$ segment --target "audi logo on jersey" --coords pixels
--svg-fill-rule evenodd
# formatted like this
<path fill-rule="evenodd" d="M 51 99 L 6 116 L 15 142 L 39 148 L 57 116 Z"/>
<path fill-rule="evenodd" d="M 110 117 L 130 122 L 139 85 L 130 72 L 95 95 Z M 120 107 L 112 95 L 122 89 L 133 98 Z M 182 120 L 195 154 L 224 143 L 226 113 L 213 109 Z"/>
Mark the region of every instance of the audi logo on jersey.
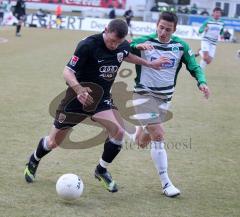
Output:
<path fill-rule="evenodd" d="M 100 72 L 103 73 L 116 73 L 118 69 L 118 66 L 114 65 L 116 66 L 112 65 L 109 65 L 111 66 L 101 66 L 99 69 Z"/>
<path fill-rule="evenodd" d="M 116 74 L 118 70 L 118 66 L 114 65 L 109 65 L 111 66 L 101 66 L 99 69 L 100 74 L 101 72 L 100 77 L 102 77 L 104 79 L 109 81 L 114 79 Z"/>

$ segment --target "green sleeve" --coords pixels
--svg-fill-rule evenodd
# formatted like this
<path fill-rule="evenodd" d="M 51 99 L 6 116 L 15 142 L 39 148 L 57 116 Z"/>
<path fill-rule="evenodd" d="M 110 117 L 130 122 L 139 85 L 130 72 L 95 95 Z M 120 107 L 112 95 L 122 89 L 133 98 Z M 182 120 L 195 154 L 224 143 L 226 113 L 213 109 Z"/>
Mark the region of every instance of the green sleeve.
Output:
<path fill-rule="evenodd" d="M 223 35 L 224 33 L 224 24 L 220 32 L 220 35 Z"/>
<path fill-rule="evenodd" d="M 210 19 L 208 19 L 205 21 L 204 22 L 199 29 L 199 32 L 200 34 L 203 33 L 208 23 L 208 20 Z"/>
<path fill-rule="evenodd" d="M 207 84 L 206 79 L 204 71 L 202 69 L 196 61 L 195 57 L 191 49 L 187 43 L 183 41 L 182 40 L 183 47 L 184 45 L 184 50 L 183 59 L 182 59 L 184 64 L 186 65 L 187 69 L 193 77 L 197 80 L 198 84 L 198 85 L 203 84 Z"/>

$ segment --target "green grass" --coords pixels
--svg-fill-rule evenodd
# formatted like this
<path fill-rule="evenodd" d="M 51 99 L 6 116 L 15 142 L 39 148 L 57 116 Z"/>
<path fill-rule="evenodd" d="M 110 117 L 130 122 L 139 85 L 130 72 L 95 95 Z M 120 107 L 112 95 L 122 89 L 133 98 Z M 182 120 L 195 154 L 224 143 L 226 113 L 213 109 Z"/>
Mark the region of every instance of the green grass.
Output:
<path fill-rule="evenodd" d="M 23 177 L 24 166 L 30 154 L 35 148 L 40 137 L 47 134 L 52 124 L 53 118 L 49 115 L 48 108 L 50 101 L 66 87 L 62 75 L 62 71 L 79 40 L 92 33 L 87 32 L 34 29 L 23 29 L 21 38 L 16 38 L 14 34 L 15 28 L 1 28 L 0 33 L 0 38 L 7 38 L 8 42 L 0 45 L 0 142 L 0 157 L 1 161 L 0 172 L 0 217 L 53 217 L 58 216 L 109 217 L 158 217 L 238 217 L 240 212 L 239 203 L 240 197 L 239 142 L 240 104 L 239 99 L 240 61 L 235 58 L 236 51 L 240 48 L 238 44 L 219 44 L 216 57 L 211 65 L 207 67 L 207 73 L 208 83 L 211 90 L 211 97 L 206 101 L 196 87 L 196 83 L 185 69 L 181 71 L 173 101 L 174 118 L 165 124 L 166 141 L 169 145 L 168 153 L 169 157 L 169 173 L 175 185 L 181 189 L 183 195 L 174 199 L 165 198 L 161 193 L 160 183 L 151 159 L 149 150 L 140 150 L 135 147 L 130 150 L 125 147 L 110 167 L 110 171 L 120 187 L 119 192 L 115 194 L 109 193 L 103 189 L 98 181 L 93 178 L 93 172 L 103 149 L 102 145 L 90 149 L 80 150 L 68 150 L 60 148 L 54 151 L 42 161 L 37 174 L 37 181 L 33 184 L 26 184 Z M 55 184 L 59 176 L 69 172 L 79 174 L 82 178 L 85 185 L 84 193 L 80 199 L 72 203 L 65 203 L 56 195 Z M 83 140 L 100 130 L 96 128 L 84 126 L 74 131 L 74 138 Z M 123 81 L 128 84 L 129 91 L 133 86 L 133 75 L 127 79 L 117 77 L 117 81 Z M 190 44 L 196 50 L 201 42 L 190 40 Z M 123 67 L 134 69 L 132 64 L 123 63 Z M 115 95 L 116 101 L 121 96 L 122 92 Z M 185 148 L 180 145 L 184 143 L 189 145 Z M 188 144 L 191 137 L 191 146 Z"/>

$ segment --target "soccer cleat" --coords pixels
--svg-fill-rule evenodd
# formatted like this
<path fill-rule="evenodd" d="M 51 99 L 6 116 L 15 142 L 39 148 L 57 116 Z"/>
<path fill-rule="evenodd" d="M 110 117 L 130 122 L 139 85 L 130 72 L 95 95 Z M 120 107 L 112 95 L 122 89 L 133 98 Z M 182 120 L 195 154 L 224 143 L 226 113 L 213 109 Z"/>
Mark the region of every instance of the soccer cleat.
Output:
<path fill-rule="evenodd" d="M 163 188 L 163 194 L 168 197 L 175 197 L 179 195 L 180 195 L 180 190 L 173 185 L 171 184 L 172 185 L 168 185 L 168 182 Z"/>
<path fill-rule="evenodd" d="M 31 161 L 29 161 L 26 165 L 26 167 L 24 171 L 24 174 L 26 182 L 31 183 L 35 180 L 35 177 L 38 166 L 39 165 Z"/>
<path fill-rule="evenodd" d="M 16 33 L 16 37 L 21 37 L 21 34 L 20 33 Z"/>
<path fill-rule="evenodd" d="M 107 171 L 103 173 L 99 173 L 96 167 L 95 174 L 95 178 L 99 180 L 102 184 L 108 191 L 113 193 L 118 191 L 118 188 L 116 182 L 112 179 L 111 174 Z"/>

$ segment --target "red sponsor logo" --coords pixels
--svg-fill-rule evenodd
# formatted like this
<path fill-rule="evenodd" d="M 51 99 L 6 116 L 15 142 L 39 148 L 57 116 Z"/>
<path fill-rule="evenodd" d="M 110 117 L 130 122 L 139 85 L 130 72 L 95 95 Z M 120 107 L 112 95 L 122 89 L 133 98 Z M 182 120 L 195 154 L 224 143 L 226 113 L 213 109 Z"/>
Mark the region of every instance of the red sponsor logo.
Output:
<path fill-rule="evenodd" d="M 26 0 L 26 2 L 37 3 L 43 3 L 54 4 L 58 4 L 61 2 L 62 5 L 66 5 L 81 6 L 88 6 L 95 7 L 110 8 L 112 5 L 114 8 L 121 9 L 125 9 L 126 5 L 126 0 Z"/>
<path fill-rule="evenodd" d="M 74 55 L 75 56 L 72 56 L 70 63 L 70 65 L 75 66 L 79 59 L 79 57 L 78 57 Z"/>

